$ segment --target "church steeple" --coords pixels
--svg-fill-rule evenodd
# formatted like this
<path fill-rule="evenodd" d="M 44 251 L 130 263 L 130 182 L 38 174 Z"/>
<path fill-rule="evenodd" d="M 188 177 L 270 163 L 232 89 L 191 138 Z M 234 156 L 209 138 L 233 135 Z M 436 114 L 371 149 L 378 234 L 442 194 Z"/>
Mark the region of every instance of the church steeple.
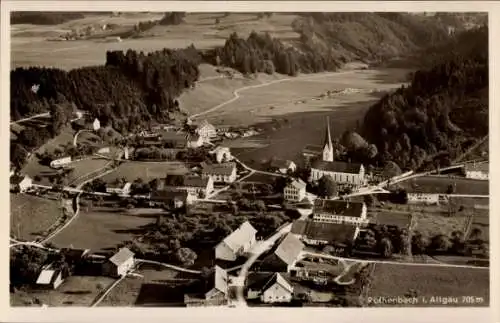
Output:
<path fill-rule="evenodd" d="M 328 115 L 326 118 L 327 123 L 327 127 L 324 140 L 323 147 L 323 154 L 322 159 L 325 161 L 333 161 L 334 157 L 332 139 L 331 141 L 330 125 L 330 121 Z"/>

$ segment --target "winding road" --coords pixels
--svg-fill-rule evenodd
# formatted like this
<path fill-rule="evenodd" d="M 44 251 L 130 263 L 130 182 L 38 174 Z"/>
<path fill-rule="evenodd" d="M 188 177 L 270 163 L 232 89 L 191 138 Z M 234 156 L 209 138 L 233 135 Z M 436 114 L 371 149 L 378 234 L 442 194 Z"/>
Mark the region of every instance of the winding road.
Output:
<path fill-rule="evenodd" d="M 347 70 L 349 71 L 330 72 L 312 75 L 292 77 L 293 78 L 285 78 L 254 85 L 246 86 L 237 89 L 233 91 L 233 98 L 230 99 L 213 107 L 196 114 L 191 115 L 189 118 L 192 120 L 199 117 L 213 112 L 233 102 L 234 102 L 240 98 L 240 93 L 247 90 L 252 89 L 264 87 L 275 84 L 286 82 L 308 79 L 311 79 L 325 77 L 332 75 L 340 75 L 344 74 L 353 73 L 357 70 Z"/>

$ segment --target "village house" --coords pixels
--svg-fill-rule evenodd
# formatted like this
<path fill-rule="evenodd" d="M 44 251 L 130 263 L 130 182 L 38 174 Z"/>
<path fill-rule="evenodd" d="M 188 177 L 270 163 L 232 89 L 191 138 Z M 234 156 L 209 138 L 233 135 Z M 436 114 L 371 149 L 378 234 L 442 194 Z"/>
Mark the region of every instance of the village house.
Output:
<path fill-rule="evenodd" d="M 294 180 L 286 185 L 284 189 L 284 199 L 288 201 L 299 202 L 303 200 L 306 196 L 306 183 L 300 179 L 294 179 Z"/>
<path fill-rule="evenodd" d="M 473 179 L 484 180 L 488 180 L 489 178 L 489 163 L 487 162 L 483 162 L 479 163 L 473 162 L 475 163 L 467 163 L 464 167 L 464 171 L 466 178 Z"/>
<path fill-rule="evenodd" d="M 295 172 L 297 167 L 296 165 L 293 161 L 287 160 L 277 159 L 273 159 L 270 164 L 270 167 L 272 171 L 277 171 L 282 174 L 286 174 L 289 172 Z"/>
<path fill-rule="evenodd" d="M 92 123 L 92 129 L 95 131 L 99 130 L 101 128 L 101 124 L 99 119 L 97 118 L 96 117 Z"/>
<path fill-rule="evenodd" d="M 169 207 L 167 208 L 179 209 L 192 204 L 196 197 L 192 194 L 184 190 L 175 189 L 169 188 L 171 189 L 157 190 L 153 191 L 150 196 L 150 206 L 157 206 L 159 205 Z"/>
<path fill-rule="evenodd" d="M 411 192 L 407 192 L 407 197 L 408 203 L 413 204 L 420 204 L 435 205 L 439 205 L 440 195 L 436 193 L 429 193 Z"/>
<path fill-rule="evenodd" d="M 289 233 L 279 243 L 272 253 L 263 260 L 262 268 L 268 270 L 272 270 L 276 272 L 289 272 L 294 269 L 295 265 L 299 258 L 304 248 L 304 244 L 293 234 Z"/>
<path fill-rule="evenodd" d="M 187 147 L 190 148 L 198 148 L 202 146 L 204 144 L 203 137 L 197 134 L 191 134 L 187 136 Z"/>
<path fill-rule="evenodd" d="M 243 256 L 249 252 L 256 242 L 256 234 L 257 230 L 247 221 L 246 221 L 236 230 L 230 234 L 222 241 L 216 246 L 215 251 L 215 255 L 216 259 L 228 261 L 235 261 L 238 257 Z"/>
<path fill-rule="evenodd" d="M 122 277 L 128 273 L 134 266 L 135 263 L 134 258 L 134 253 L 127 248 L 121 248 L 118 252 L 106 261 L 103 265 L 103 272 L 107 275 L 113 277 Z"/>
<path fill-rule="evenodd" d="M 198 125 L 196 129 L 196 133 L 202 137 L 204 141 L 208 141 L 213 138 L 217 136 L 217 132 L 215 127 L 206 120 L 204 120 Z"/>
<path fill-rule="evenodd" d="M 73 159 L 69 156 L 68 156 L 66 157 L 65 157 L 53 160 L 50 163 L 50 167 L 55 168 L 59 168 L 71 162 L 72 160 Z"/>
<path fill-rule="evenodd" d="M 339 200 L 334 200 L 316 199 L 314 203 L 313 213 L 312 217 L 314 221 L 319 222 L 343 223 L 366 224 L 370 221 L 367 218 L 367 210 L 365 202 L 354 202 Z"/>
<path fill-rule="evenodd" d="M 32 187 L 32 179 L 27 175 L 23 175 L 25 176 L 15 174 L 14 175 L 10 177 L 10 190 L 14 192 L 24 193 L 25 192 L 30 188 Z"/>
<path fill-rule="evenodd" d="M 231 161 L 233 158 L 231 154 L 230 149 L 227 147 L 219 146 L 209 152 L 209 154 L 214 156 L 217 163 L 221 163 Z"/>
<path fill-rule="evenodd" d="M 123 187 L 106 187 L 106 193 L 122 195 L 129 195 L 131 191 L 131 184 L 130 182 L 126 182 Z"/>
<path fill-rule="evenodd" d="M 37 287 L 45 289 L 51 289 L 55 290 L 62 284 L 64 280 L 62 271 L 59 269 L 53 268 L 52 264 L 43 267 L 36 281 Z"/>
<path fill-rule="evenodd" d="M 216 183 L 231 183 L 235 181 L 237 176 L 237 170 L 235 162 L 230 162 L 226 163 L 205 165 L 202 170 L 202 178 L 210 178 Z"/>
<path fill-rule="evenodd" d="M 261 302 L 266 303 L 288 303 L 292 301 L 293 297 L 293 285 L 286 279 L 284 274 L 279 273 L 269 274 L 256 273 L 256 274 L 249 275 L 248 280 L 249 281 L 247 293 L 247 299 L 251 300 L 254 299 L 260 299 Z"/>
<path fill-rule="evenodd" d="M 187 147 L 188 141 L 188 137 L 185 133 L 181 133 L 172 131 L 161 131 L 157 139 L 161 145 L 162 145 L 167 148 L 185 149 Z"/>
<path fill-rule="evenodd" d="M 187 307 L 206 306 L 219 306 L 226 305 L 228 300 L 228 275 L 226 271 L 219 266 L 215 266 L 214 270 L 208 279 L 210 284 L 206 286 L 203 293 L 195 294 L 184 294 L 184 302 Z"/>
<path fill-rule="evenodd" d="M 167 175 L 163 185 L 161 181 L 158 190 L 160 190 L 164 187 L 176 188 L 182 190 L 184 190 L 196 196 L 204 198 L 210 194 L 214 189 L 214 183 L 212 178 L 210 177 L 203 178 L 199 176 L 193 175 Z"/>
<path fill-rule="evenodd" d="M 353 243 L 359 234 L 360 230 L 358 225 L 354 223 L 341 223 L 318 221 L 309 218 L 305 220 L 296 220 L 292 226 L 291 233 L 300 240 L 309 245 L 332 245 L 332 246 L 344 248 L 348 245 Z"/>

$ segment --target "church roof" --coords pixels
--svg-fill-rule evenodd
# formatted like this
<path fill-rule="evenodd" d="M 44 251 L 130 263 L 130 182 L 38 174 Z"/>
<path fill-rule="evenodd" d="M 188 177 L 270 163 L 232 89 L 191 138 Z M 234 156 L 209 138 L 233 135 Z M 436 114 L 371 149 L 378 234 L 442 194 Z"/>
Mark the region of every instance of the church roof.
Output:
<path fill-rule="evenodd" d="M 361 164 L 336 161 L 331 162 L 322 160 L 316 160 L 311 166 L 311 168 L 332 172 L 342 173 L 359 174 L 362 165 Z"/>
<path fill-rule="evenodd" d="M 327 128 L 325 134 L 324 142 L 323 143 L 323 147 L 328 146 L 329 149 L 333 149 L 333 146 L 331 138 L 330 125 L 330 121 L 328 115 L 326 119 L 327 121 Z"/>

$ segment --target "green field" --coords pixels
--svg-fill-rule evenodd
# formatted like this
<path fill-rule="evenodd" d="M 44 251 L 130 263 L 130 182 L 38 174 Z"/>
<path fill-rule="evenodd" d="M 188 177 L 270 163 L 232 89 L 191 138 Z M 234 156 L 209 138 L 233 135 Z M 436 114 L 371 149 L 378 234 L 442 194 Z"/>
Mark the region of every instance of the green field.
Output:
<path fill-rule="evenodd" d="M 113 279 L 108 277 L 96 276 L 71 276 L 65 280 L 57 290 L 29 290 L 25 292 L 17 292 L 13 294 L 10 294 L 10 300 L 11 306 L 27 306 L 32 305 L 35 298 L 39 300 L 42 303 L 52 307 L 70 306 L 85 307 L 90 306 L 97 297 L 101 291 L 113 283 Z M 33 305 L 38 307 L 41 305 Z"/>
<path fill-rule="evenodd" d="M 59 247 L 68 247 L 72 245 L 75 248 L 90 248 L 93 252 L 106 251 L 116 247 L 119 244 L 132 239 L 139 233 L 142 226 L 152 223 L 156 220 L 156 215 L 131 215 L 119 210 L 108 209 L 107 211 L 100 211 L 92 210 L 89 212 L 82 210 L 74 221 L 63 231 L 50 241 Z"/>
<path fill-rule="evenodd" d="M 68 180 L 68 185 L 78 185 L 81 181 L 82 177 L 84 179 L 88 178 L 87 175 L 94 172 L 98 173 L 97 172 L 102 169 L 108 165 L 110 161 L 105 159 L 87 159 L 71 163 L 70 165 L 73 169 L 73 172 L 69 175 Z"/>
<path fill-rule="evenodd" d="M 10 234 L 22 240 L 35 240 L 44 231 L 51 227 L 62 215 L 61 202 L 42 198 L 24 194 L 10 194 Z"/>
<path fill-rule="evenodd" d="M 410 192 L 416 189 L 423 192 L 445 194 L 449 185 L 455 185 L 455 189 L 454 194 L 489 195 L 489 181 L 477 180 L 461 178 L 450 178 L 442 176 L 423 176 L 399 183 L 397 185 L 406 189 Z M 417 185 L 415 189 L 415 185 Z"/>
<path fill-rule="evenodd" d="M 439 234 L 443 234 L 448 235 L 454 231 L 458 231 L 465 232 L 465 229 L 467 221 L 467 216 L 457 216 L 449 217 L 440 215 L 420 213 L 421 214 L 414 214 L 414 218 L 415 224 L 413 230 L 419 232 L 425 236 L 430 237 Z"/>
<path fill-rule="evenodd" d="M 376 264 L 373 274 L 373 280 L 367 297 L 399 296 L 403 297 L 412 289 L 416 291 L 417 297 L 430 297 L 434 296 L 453 297 L 458 297 L 460 304 L 457 306 L 468 306 L 462 302 L 462 296 L 469 296 L 482 297 L 484 301 L 479 304 L 468 305 L 471 306 L 488 306 L 489 302 L 489 270 L 483 269 L 474 269 L 443 267 L 397 265 L 381 264 Z M 432 305 L 420 303 L 419 306 L 430 306 Z M 433 306 L 438 306 L 441 304 L 433 304 Z M 371 306 L 382 306 L 376 304 Z"/>
<path fill-rule="evenodd" d="M 141 289 L 144 284 L 162 284 L 167 285 L 182 281 L 185 279 L 196 278 L 197 276 L 179 272 L 164 267 L 159 265 L 142 264 L 133 272 L 143 276 L 144 277 L 128 277 L 121 281 L 103 300 L 98 306 L 104 307 L 109 306 L 135 306 L 141 296 Z M 159 296 L 159 300 L 167 295 Z"/>
<path fill-rule="evenodd" d="M 114 171 L 101 178 L 108 183 L 112 183 L 117 179 L 125 178 L 127 181 L 131 182 L 141 177 L 145 181 L 150 181 L 157 178 L 163 178 L 168 174 L 185 174 L 189 172 L 189 169 L 181 162 L 126 162 L 122 164 Z"/>
<path fill-rule="evenodd" d="M 407 213 L 389 212 L 380 211 L 382 212 L 373 212 L 373 214 L 370 210 L 367 214 L 372 215 L 373 222 L 382 225 L 393 225 L 397 226 L 401 228 L 406 228 L 409 226 L 411 219 L 411 215 Z"/>

